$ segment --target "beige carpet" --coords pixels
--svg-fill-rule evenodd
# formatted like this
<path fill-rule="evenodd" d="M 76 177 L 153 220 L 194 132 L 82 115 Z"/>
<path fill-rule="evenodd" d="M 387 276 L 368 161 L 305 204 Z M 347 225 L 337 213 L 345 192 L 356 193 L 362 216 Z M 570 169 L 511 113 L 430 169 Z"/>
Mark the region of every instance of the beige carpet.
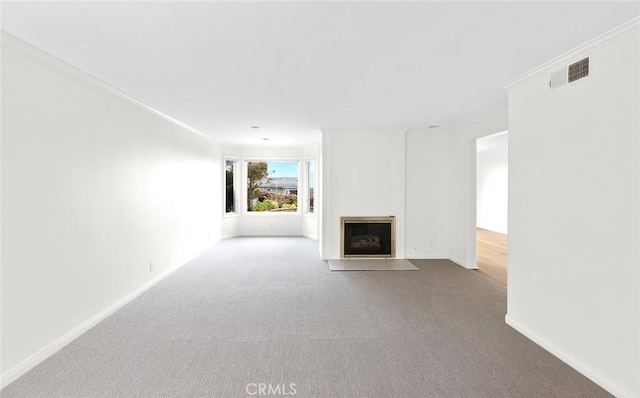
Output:
<path fill-rule="evenodd" d="M 448 397 L 604 397 L 609 395 L 583 376 L 505 324 L 506 290 L 495 282 L 445 260 L 411 260 L 421 270 L 413 272 L 331 272 L 318 255 L 318 242 L 303 238 L 238 238 L 221 242 L 79 337 L 71 344 L 1 391 L 1 397 L 255 397 L 260 384 L 279 388 L 280 396 L 333 398 L 350 397 Z M 296 395 L 292 395 L 291 384 L 295 384 Z"/>
<path fill-rule="evenodd" d="M 419 269 L 409 261 L 405 259 L 343 259 L 341 260 L 328 260 L 329 269 L 332 271 L 408 271 L 417 271 Z"/>

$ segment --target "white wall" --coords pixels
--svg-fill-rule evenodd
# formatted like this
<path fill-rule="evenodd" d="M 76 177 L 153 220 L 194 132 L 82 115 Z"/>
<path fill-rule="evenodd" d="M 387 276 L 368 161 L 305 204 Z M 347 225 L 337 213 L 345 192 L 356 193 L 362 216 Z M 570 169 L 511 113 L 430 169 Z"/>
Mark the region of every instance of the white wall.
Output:
<path fill-rule="evenodd" d="M 396 258 L 405 258 L 405 135 L 403 131 L 376 131 L 372 132 L 354 131 L 323 131 L 323 148 L 322 177 L 323 181 L 322 218 L 322 256 L 326 259 L 336 259 L 340 257 L 340 216 L 396 216 Z"/>
<path fill-rule="evenodd" d="M 325 238 L 323 221 L 325 216 L 324 215 L 324 164 L 325 162 L 324 157 L 323 134 L 321 131 L 318 133 L 319 143 L 316 148 L 317 150 L 317 174 L 316 178 L 317 190 L 315 197 L 316 205 L 317 228 L 318 250 L 320 256 L 323 257 L 324 245 L 324 238 Z"/>
<path fill-rule="evenodd" d="M 449 258 L 449 214 L 450 166 L 449 162 L 450 142 L 449 133 L 442 129 L 430 129 L 426 130 L 410 130 L 406 134 L 406 258 Z"/>
<path fill-rule="evenodd" d="M 639 59 L 640 38 L 637 19 L 633 24 L 561 58 L 509 86 L 510 151 L 509 188 L 509 229 L 508 322 L 617 396 L 640 396 L 639 330 L 639 164 L 640 98 Z M 590 58 L 590 77 L 554 90 L 548 89 L 549 73 L 586 56 Z"/>
<path fill-rule="evenodd" d="M 220 155 L 218 145 L 209 139 L 162 117 L 114 92 L 18 40 L 2 34 L 2 284 L 1 288 L 2 383 L 7 384 L 70 340 L 124 298 L 189 260 L 219 238 L 220 225 L 218 209 L 221 205 Z"/>
<path fill-rule="evenodd" d="M 247 212 L 245 204 L 247 203 L 246 180 L 246 160 L 294 160 L 299 161 L 299 181 L 302 181 L 302 172 L 303 160 L 306 153 L 304 147 L 296 146 L 230 146 L 224 145 L 222 148 L 223 156 L 233 156 L 239 159 L 238 165 L 240 172 L 240 176 L 238 188 L 238 203 L 239 211 L 237 215 L 224 215 L 222 223 L 222 236 L 227 239 L 236 236 L 303 236 L 303 213 L 300 207 L 305 199 L 305 192 L 299 191 L 298 200 L 299 211 L 294 213 L 290 212 L 282 213 L 256 212 Z M 225 212 L 222 203 L 219 208 L 220 215 Z"/>
<path fill-rule="evenodd" d="M 508 233 L 508 147 L 503 147 L 482 151 L 477 151 L 477 227 L 504 234 Z"/>
<path fill-rule="evenodd" d="M 485 136 L 508 130 L 507 110 L 503 110 L 474 121 L 450 129 L 450 193 L 449 197 L 450 221 L 450 238 L 449 259 L 467 268 L 477 268 L 476 253 L 476 139 Z"/>

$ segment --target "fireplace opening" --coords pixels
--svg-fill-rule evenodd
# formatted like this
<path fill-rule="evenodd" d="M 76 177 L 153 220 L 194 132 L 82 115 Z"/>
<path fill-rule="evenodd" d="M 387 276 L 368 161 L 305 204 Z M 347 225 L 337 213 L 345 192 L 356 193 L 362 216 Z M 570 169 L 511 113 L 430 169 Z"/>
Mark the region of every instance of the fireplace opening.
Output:
<path fill-rule="evenodd" d="M 341 257 L 395 257 L 395 216 L 387 217 L 341 217 Z"/>

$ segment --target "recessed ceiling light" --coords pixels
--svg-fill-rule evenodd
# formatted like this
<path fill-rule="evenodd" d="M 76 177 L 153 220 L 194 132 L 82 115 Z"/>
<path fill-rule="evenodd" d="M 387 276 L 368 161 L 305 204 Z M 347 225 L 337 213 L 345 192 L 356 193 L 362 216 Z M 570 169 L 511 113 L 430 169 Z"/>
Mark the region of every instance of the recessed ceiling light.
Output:
<path fill-rule="evenodd" d="M 432 125 L 428 126 L 428 128 L 437 128 L 441 126 L 438 125 Z"/>
<path fill-rule="evenodd" d="M 271 139 L 267 137 L 263 137 L 265 138 L 262 138 L 262 140 L 267 141 Z"/>
<path fill-rule="evenodd" d="M 259 129 L 260 127 L 261 126 L 257 126 L 253 125 L 255 126 L 249 126 L 253 129 Z"/>

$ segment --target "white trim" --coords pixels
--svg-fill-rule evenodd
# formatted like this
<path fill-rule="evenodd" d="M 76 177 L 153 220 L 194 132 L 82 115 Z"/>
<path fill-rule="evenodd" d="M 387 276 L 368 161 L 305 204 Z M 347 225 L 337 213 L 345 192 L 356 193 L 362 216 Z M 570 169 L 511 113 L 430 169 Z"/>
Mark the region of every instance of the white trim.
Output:
<path fill-rule="evenodd" d="M 273 212 L 269 211 L 249 211 L 245 208 L 243 211 L 242 216 L 255 217 L 303 217 L 302 213 L 298 206 L 296 211 L 277 211 Z M 289 236 L 295 236 L 293 235 L 286 235 Z M 258 234 L 254 236 L 259 236 Z"/>
<path fill-rule="evenodd" d="M 640 31 L 640 16 L 635 18 L 599 36 L 560 55 L 532 70 L 522 75 L 503 84 L 502 87 L 508 89 L 521 82 L 535 76 L 546 72 L 551 69 L 554 69 L 569 65 L 573 59 L 580 58 L 581 55 L 605 46 L 636 32 Z"/>
<path fill-rule="evenodd" d="M 584 363 L 576 359 L 570 354 L 529 329 L 508 314 L 505 314 L 505 323 L 564 362 L 616 397 L 632 397 L 636 396 L 632 392 L 625 389 L 609 379 L 603 376 Z"/>
<path fill-rule="evenodd" d="M 294 237 L 298 238 L 301 237 L 305 237 L 304 235 L 300 234 L 293 234 L 286 232 L 277 232 L 273 233 L 269 232 L 270 233 L 264 233 L 256 234 L 252 233 L 246 234 L 241 234 L 235 237 L 241 238 L 239 237 L 254 237 L 258 238 L 269 237 Z"/>
<path fill-rule="evenodd" d="M 450 261 L 466 269 L 472 269 L 470 270 L 477 269 L 479 268 L 476 266 L 468 266 L 465 261 L 461 261 L 461 260 L 450 256 L 449 258 L 446 258 Z"/>
<path fill-rule="evenodd" d="M 74 340 L 106 318 L 133 300 L 141 294 L 171 274 L 184 265 L 182 264 L 166 271 L 154 279 L 139 287 L 124 297 L 70 331 L 55 341 L 20 363 L 0 376 L 0 389 L 4 388 L 17 379 L 25 374 L 30 370 L 44 361 L 63 348 Z"/>
<path fill-rule="evenodd" d="M 91 85 L 105 91 L 158 116 L 182 128 L 199 135 L 208 139 L 213 140 L 211 137 L 173 118 L 138 100 L 110 85 L 94 76 L 75 67 L 47 52 L 3 30 L 0 30 L 2 42 L 25 54 L 30 56 L 54 68 L 78 78 Z"/>
<path fill-rule="evenodd" d="M 477 173 L 477 137 L 467 141 L 467 188 L 466 192 L 467 200 L 467 206 L 466 213 L 467 217 L 466 230 L 466 257 L 467 259 L 466 268 L 473 269 L 478 269 L 477 262 Z"/>

